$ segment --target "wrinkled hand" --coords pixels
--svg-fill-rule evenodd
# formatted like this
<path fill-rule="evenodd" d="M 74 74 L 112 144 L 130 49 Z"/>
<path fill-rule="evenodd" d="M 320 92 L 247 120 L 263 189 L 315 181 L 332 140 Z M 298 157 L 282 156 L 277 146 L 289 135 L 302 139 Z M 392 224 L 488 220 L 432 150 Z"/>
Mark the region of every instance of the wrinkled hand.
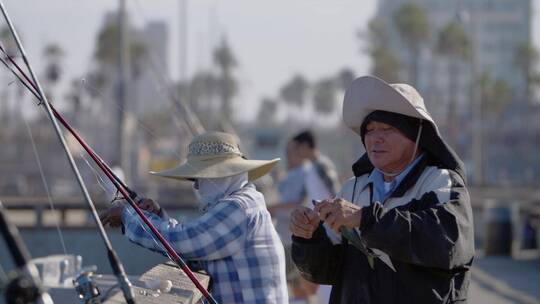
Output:
<path fill-rule="evenodd" d="M 316 206 L 314 210 L 318 213 L 320 219 L 324 221 L 330 228 L 340 234 L 340 228 L 343 226 L 350 228 L 355 228 L 360 226 L 361 220 L 361 207 L 360 207 L 340 198 L 325 200 Z"/>
<path fill-rule="evenodd" d="M 146 198 L 142 198 L 137 204 L 140 208 L 149 212 L 151 212 L 159 216 L 161 213 L 161 208 L 159 204 L 151 199 Z"/>
<path fill-rule="evenodd" d="M 100 213 L 100 217 L 99 215 L 101 221 L 104 226 L 108 225 L 111 227 L 117 227 L 121 226 L 122 222 L 121 219 L 122 213 L 125 207 L 122 203 L 121 205 L 114 206 Z"/>
<path fill-rule="evenodd" d="M 319 225 L 320 219 L 317 213 L 310 209 L 302 206 L 298 207 L 292 212 L 290 225 L 290 229 L 293 235 L 307 239 L 310 239 L 315 231 Z"/>

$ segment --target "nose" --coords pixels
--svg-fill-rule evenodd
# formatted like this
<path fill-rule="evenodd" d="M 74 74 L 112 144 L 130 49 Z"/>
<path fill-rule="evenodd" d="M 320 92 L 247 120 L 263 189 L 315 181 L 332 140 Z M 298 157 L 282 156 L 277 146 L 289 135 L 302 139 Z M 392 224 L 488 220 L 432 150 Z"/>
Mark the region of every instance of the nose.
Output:
<path fill-rule="evenodd" d="M 370 138 L 373 143 L 380 143 L 384 141 L 384 131 L 380 130 L 373 130 L 368 134 L 369 136 L 369 140 Z"/>

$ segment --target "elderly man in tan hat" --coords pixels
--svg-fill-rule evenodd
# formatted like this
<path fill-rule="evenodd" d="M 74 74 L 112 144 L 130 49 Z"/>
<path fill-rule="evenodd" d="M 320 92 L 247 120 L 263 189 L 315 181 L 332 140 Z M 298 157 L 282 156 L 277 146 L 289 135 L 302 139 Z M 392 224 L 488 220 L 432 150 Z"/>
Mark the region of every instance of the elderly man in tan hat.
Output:
<path fill-rule="evenodd" d="M 218 303 L 288 303 L 287 288 L 285 274 L 285 260 L 283 246 L 274 228 L 263 196 L 251 182 L 269 172 L 279 159 L 267 161 L 245 159 L 233 135 L 216 132 L 209 132 L 195 137 L 190 144 L 187 162 L 175 168 L 153 174 L 168 178 L 194 181 L 194 188 L 200 200 L 203 215 L 198 219 L 184 224 L 168 217 L 155 201 L 149 200 L 142 202 L 146 214 L 159 231 L 184 258 L 191 261 L 199 261 L 212 279 L 212 285 L 210 291 Z M 102 217 L 103 222 L 113 224 L 121 219 L 127 237 L 132 241 L 144 247 L 162 252 L 161 248 L 144 229 L 131 207 L 121 207 L 110 211 Z"/>
<path fill-rule="evenodd" d="M 314 210 L 300 207 L 293 212 L 290 227 L 293 234 L 292 257 L 303 276 L 316 283 L 333 285 L 330 303 L 466 303 L 474 250 L 472 213 L 462 163 L 454 152 L 445 144 L 419 93 L 411 86 L 404 84 L 389 84 L 375 77 L 366 76 L 356 79 L 346 91 L 343 108 L 343 115 L 345 124 L 360 136 L 366 152 L 352 167 L 354 176 L 346 182 L 336 199 L 328 199 L 316 205 Z M 332 242 L 323 229 L 322 221 L 341 235 L 341 242 Z"/>

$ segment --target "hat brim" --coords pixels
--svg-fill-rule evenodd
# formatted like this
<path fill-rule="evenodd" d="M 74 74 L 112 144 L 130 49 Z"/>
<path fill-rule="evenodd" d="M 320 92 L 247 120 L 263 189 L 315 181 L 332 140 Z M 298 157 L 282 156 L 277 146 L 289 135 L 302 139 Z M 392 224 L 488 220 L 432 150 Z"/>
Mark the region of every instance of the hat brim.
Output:
<path fill-rule="evenodd" d="M 247 172 L 249 181 L 253 181 L 268 173 L 277 163 L 280 159 L 278 158 L 270 160 L 247 160 L 238 156 L 233 157 L 206 158 L 189 158 L 186 162 L 179 166 L 174 168 L 158 172 L 149 172 L 151 174 L 162 177 L 180 180 L 185 180 L 201 178 L 222 178 L 236 175 Z"/>
<path fill-rule="evenodd" d="M 374 111 L 379 110 L 397 113 L 430 121 L 437 133 L 439 133 L 436 125 L 430 114 L 423 107 L 416 107 L 404 96 L 385 81 L 373 76 L 360 77 L 353 81 L 345 93 L 343 107 L 343 120 L 346 125 L 360 135 L 360 128 L 367 115 Z"/>

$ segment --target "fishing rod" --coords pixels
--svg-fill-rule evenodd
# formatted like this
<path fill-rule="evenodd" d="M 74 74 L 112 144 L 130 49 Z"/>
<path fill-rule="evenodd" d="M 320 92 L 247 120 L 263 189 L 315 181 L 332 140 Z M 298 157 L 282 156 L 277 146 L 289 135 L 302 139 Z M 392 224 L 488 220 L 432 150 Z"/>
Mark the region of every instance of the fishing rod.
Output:
<path fill-rule="evenodd" d="M 2 234 L 8 249 L 19 272 L 16 277 L 11 280 L 6 287 L 5 294 L 7 303 L 30 303 L 53 304 L 51 297 L 42 287 L 38 275 L 38 271 L 35 265 L 31 262 L 29 251 L 25 245 L 19 232 L 15 225 L 8 219 L 6 210 L 0 201 L 0 233 Z"/>
<path fill-rule="evenodd" d="M 3 1 L 0 1 L 0 8 L 12 35 L 21 54 L 23 60 L 28 69 L 33 81 L 30 82 L 36 90 L 40 97 L 59 140 L 64 150 L 85 199 L 90 209 L 106 248 L 109 261 L 112 269 L 117 279 L 125 299 L 128 304 L 134 304 L 134 294 L 129 281 L 123 267 L 106 234 L 96 209 L 72 156 L 68 148 L 62 133 L 51 109 L 50 105 L 38 79 L 37 78 L 28 59 L 23 46 L 4 5 Z"/>
<path fill-rule="evenodd" d="M 37 88 L 34 84 L 20 67 L 0 44 L 0 50 L 16 68 L 19 72 L 26 80 L 21 79 L 19 75 L 14 71 L 4 59 L 0 57 L 0 61 L 15 75 L 18 79 L 38 100 L 40 106 L 43 102 L 43 99 L 36 92 Z M 66 121 L 58 112 L 52 104 L 49 104 L 52 111 L 55 117 L 76 139 L 87 152 L 95 157 L 94 161 L 99 162 L 106 165 L 106 164 L 100 156 L 95 153 L 81 137 Z M 138 196 L 137 193 L 128 187 L 121 178 L 119 178 L 109 166 L 105 166 L 106 168 L 123 187 L 128 191 L 130 196 L 134 199 Z"/>
<path fill-rule="evenodd" d="M 206 299 L 212 304 L 217 302 L 209 292 L 204 288 L 184 261 L 155 227 L 148 219 L 135 201 L 137 194 L 131 190 L 128 192 L 128 187 L 97 154 L 90 146 L 86 144 L 82 138 L 77 133 L 55 109 L 53 112 L 54 106 L 44 98 L 39 86 L 34 83 L 10 56 L 2 48 L 1 50 L 7 57 L 9 61 L 13 64 L 28 83 L 28 85 L 1 57 L 0 59 L 26 88 L 30 90 L 35 97 L 40 101 L 40 104 L 45 104 L 47 109 L 50 109 L 50 115 L 59 117 L 59 121 L 68 129 L 96 163 L 126 200 L 154 235 L 160 242 L 171 259 L 180 267 Z M 37 90 L 41 92 L 39 95 L 33 90 Z M 98 218 L 99 226 L 103 227 Z"/>
<path fill-rule="evenodd" d="M 210 303 L 217 303 L 213 298 L 197 279 L 187 265 L 155 227 L 147 218 L 134 200 L 138 197 L 137 193 L 122 186 L 123 182 L 101 158 L 84 141 L 78 134 L 56 110 L 52 111 L 60 118 L 59 120 L 74 136 L 109 179 L 130 205 L 164 247 L 170 257 L 184 272 L 190 279 L 197 288 Z M 17 69 L 30 84 L 26 83 L 24 79 L 13 70 L 4 59 L 0 57 L 0 62 L 7 66 L 8 68 L 15 76 L 41 103 L 44 103 L 43 99 L 30 87 L 34 87 L 33 83 L 29 81 L 28 77 L 11 57 L 7 57 L 13 65 L 17 67 Z M 50 104 L 51 109 L 54 109 L 54 105 Z M 0 51 L 2 51 L 1 46 Z"/>

